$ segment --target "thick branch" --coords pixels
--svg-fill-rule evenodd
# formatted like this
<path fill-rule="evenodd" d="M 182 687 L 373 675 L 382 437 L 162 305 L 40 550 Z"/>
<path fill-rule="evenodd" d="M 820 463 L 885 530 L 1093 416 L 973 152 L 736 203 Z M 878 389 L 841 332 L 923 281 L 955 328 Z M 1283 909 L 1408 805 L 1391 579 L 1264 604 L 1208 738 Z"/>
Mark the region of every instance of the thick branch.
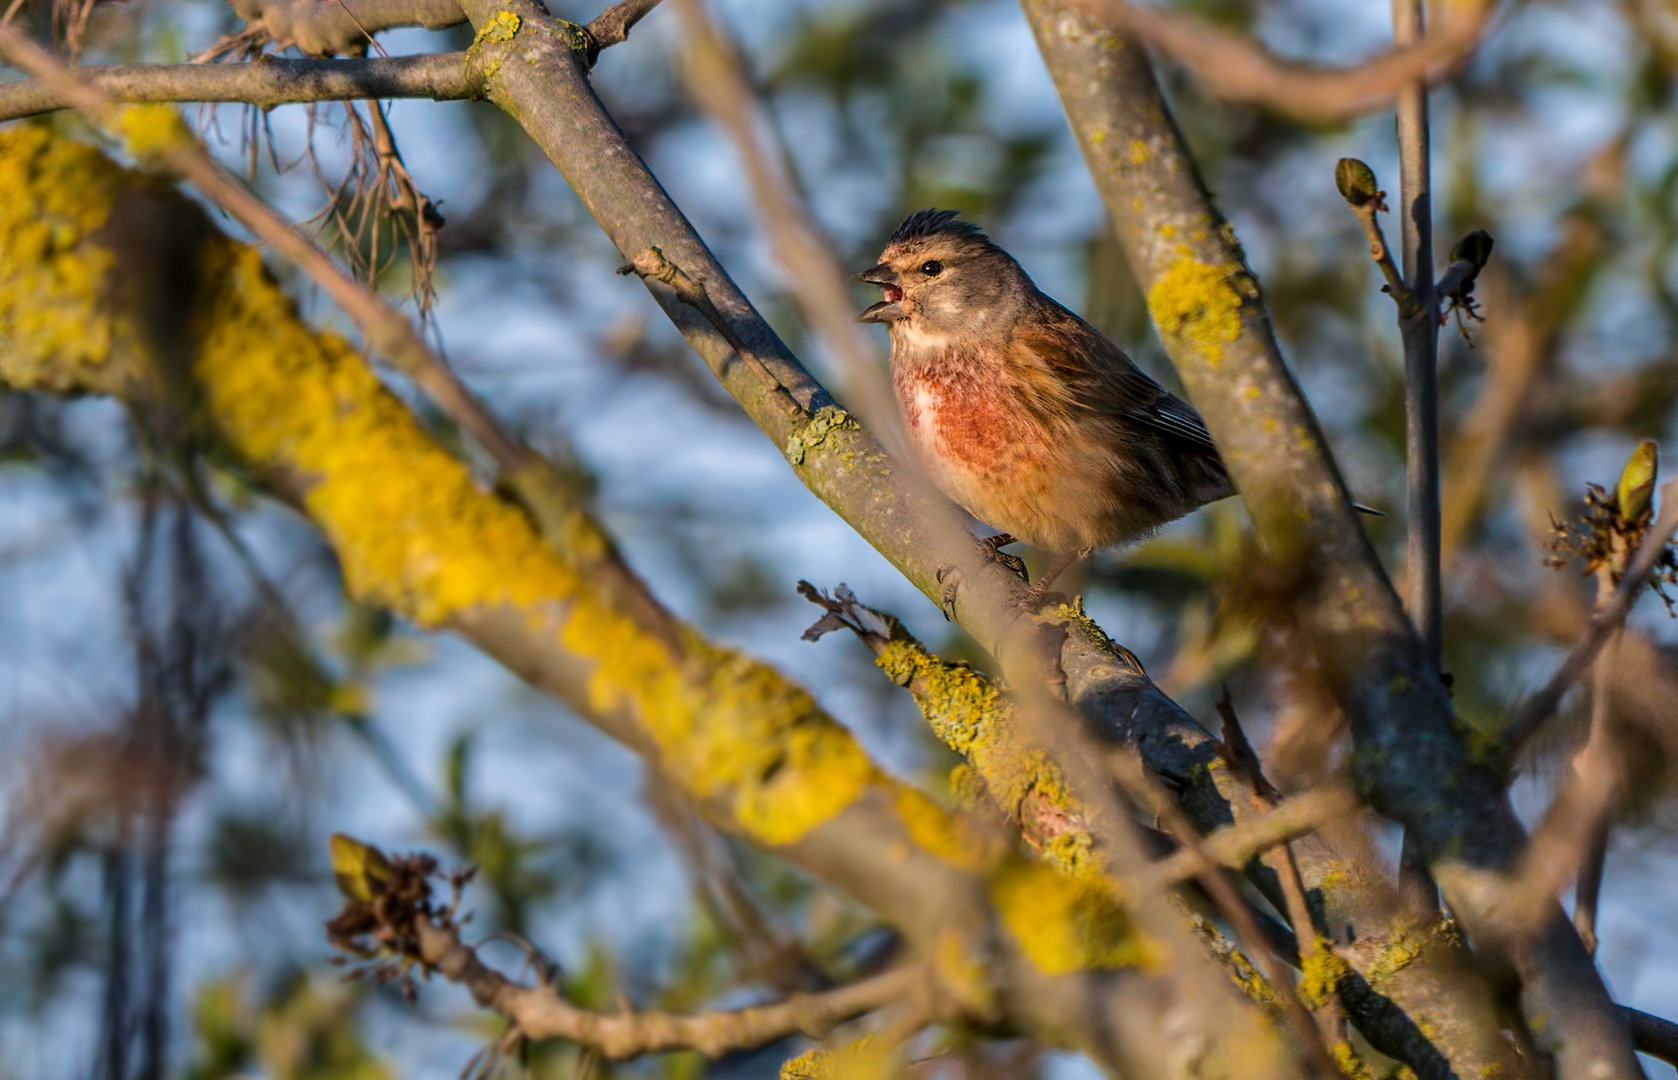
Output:
<path fill-rule="evenodd" d="M 913 997 L 928 978 L 924 969 L 916 966 L 900 967 L 851 985 L 816 994 L 798 994 L 775 1004 L 732 1010 L 681 1014 L 638 1012 L 601 1013 L 575 1007 L 552 985 L 520 986 L 482 962 L 475 950 L 461 942 L 457 932 L 421 918 L 416 924 L 421 958 L 449 980 L 465 987 L 478 1004 L 507 1016 L 519 1034 L 530 1040 L 561 1039 L 594 1049 L 609 1059 L 618 1060 L 679 1050 L 696 1050 L 713 1059 L 729 1051 L 760 1047 L 800 1032 L 821 1039 L 836 1025 Z"/>
<path fill-rule="evenodd" d="M 416 56 L 322 60 L 267 57 L 250 63 L 151 65 L 77 68 L 79 75 L 110 100 L 121 102 L 241 102 L 267 109 L 287 103 L 378 98 L 476 99 L 483 95 L 482 75 L 469 64 L 466 52 Z M 35 78 L 0 84 L 0 122 L 75 106 L 62 91 Z"/>
<path fill-rule="evenodd" d="M 1049 67 L 1168 350 L 1220 447 L 1280 573 L 1297 576 L 1293 614 L 1319 664 L 1326 689 L 1348 715 L 1354 740 L 1353 770 L 1379 810 L 1400 820 L 1416 837 L 1478 953 L 1521 974 L 1526 1012 L 1545 1047 L 1557 1053 L 1563 1076 L 1639 1076 L 1628 1040 L 1597 974 L 1559 908 L 1553 906 L 1536 937 L 1512 935 L 1504 919 L 1505 880 L 1526 842 L 1502 789 L 1502 777 L 1468 753 L 1437 670 L 1413 629 L 1351 510 L 1318 426 L 1285 364 L 1242 253 L 1201 185 L 1141 48 L 1112 38 L 1050 3 L 1025 4 Z M 1502 1058 L 1488 1014 L 1471 1009 L 1459 1048 Z"/>

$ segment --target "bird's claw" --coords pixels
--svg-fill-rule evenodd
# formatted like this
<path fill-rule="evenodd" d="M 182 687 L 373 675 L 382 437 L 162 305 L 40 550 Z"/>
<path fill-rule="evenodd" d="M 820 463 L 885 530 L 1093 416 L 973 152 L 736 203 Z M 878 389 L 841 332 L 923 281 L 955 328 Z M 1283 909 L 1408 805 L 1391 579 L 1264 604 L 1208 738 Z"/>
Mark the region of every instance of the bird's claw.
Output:
<path fill-rule="evenodd" d="M 1021 557 L 1013 554 L 1002 552 L 1001 548 L 1017 542 L 1013 536 L 1003 533 L 981 539 L 980 544 L 989 557 L 1011 571 L 1023 581 L 1029 582 L 1029 576 L 1025 562 Z"/>
<path fill-rule="evenodd" d="M 943 587 L 940 608 L 947 621 L 955 622 L 955 603 L 957 590 L 964 575 L 958 567 L 940 564 L 935 575 L 935 580 Z"/>

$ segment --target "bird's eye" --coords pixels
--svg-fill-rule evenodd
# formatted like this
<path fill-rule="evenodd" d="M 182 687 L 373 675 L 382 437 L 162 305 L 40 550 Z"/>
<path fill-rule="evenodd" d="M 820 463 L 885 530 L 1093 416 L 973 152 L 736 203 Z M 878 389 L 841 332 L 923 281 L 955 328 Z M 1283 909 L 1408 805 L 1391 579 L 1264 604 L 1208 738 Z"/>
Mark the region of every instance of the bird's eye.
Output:
<path fill-rule="evenodd" d="M 928 277 L 932 277 L 938 275 L 944 268 L 942 263 L 937 260 L 929 260 L 920 267 L 921 272 Z"/>

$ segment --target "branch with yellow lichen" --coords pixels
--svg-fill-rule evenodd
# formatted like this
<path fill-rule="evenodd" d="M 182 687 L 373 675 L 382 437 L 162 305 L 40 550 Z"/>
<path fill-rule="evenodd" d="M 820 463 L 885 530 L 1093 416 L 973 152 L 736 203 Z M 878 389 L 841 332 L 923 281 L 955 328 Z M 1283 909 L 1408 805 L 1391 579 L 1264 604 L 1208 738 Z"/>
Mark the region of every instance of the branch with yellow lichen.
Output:
<path fill-rule="evenodd" d="M 308 515 L 338 555 L 348 592 L 427 626 L 455 630 L 649 760 L 716 825 L 833 883 L 901 927 L 927 961 L 951 1013 L 1009 1026 L 1115 1063 L 1114 1028 L 1133 1032 L 1119 1043 L 1133 1046 L 1162 1023 L 1153 947 L 1111 890 L 1024 859 L 978 822 L 949 812 L 882 772 L 806 692 L 749 657 L 715 646 L 673 619 L 674 634 L 660 633 L 600 580 L 611 546 L 587 514 L 577 513 L 571 545 L 548 545 L 520 509 L 477 487 L 464 465 L 437 447 L 342 338 L 308 328 L 263 268 L 257 251 L 217 234 L 196 207 L 161 184 L 39 127 L 0 133 L 0 263 L 0 376 L 17 388 L 114 394 L 141 410 L 174 417 L 164 428 L 190 434 Z"/>
<path fill-rule="evenodd" d="M 1141 281 L 1163 342 L 1216 440 L 1271 555 L 1301 580 L 1291 612 L 1314 656 L 1325 688 L 1351 721 L 1353 772 L 1377 809 L 1398 819 L 1417 840 L 1468 935 L 1493 963 L 1518 971 L 1523 982 L 1523 1008 L 1541 1046 L 1557 1054 L 1562 1075 L 1638 1076 L 1624 1027 L 1598 975 L 1557 907 L 1536 934 L 1509 933 L 1502 882 L 1527 842 L 1504 794 L 1503 778 L 1469 752 L 1445 691 L 1354 514 L 1317 422 L 1282 357 L 1250 271 L 1232 231 L 1213 206 L 1162 96 L 1145 52 L 1059 3 L 1025 3 L 1043 55 L 1133 268 Z M 1488 990 L 1474 994 L 1465 988 L 1437 1042 L 1460 1074 L 1518 1067 L 1497 1029 L 1496 1005 Z M 1419 979 L 1414 988 L 1437 998 Z"/>

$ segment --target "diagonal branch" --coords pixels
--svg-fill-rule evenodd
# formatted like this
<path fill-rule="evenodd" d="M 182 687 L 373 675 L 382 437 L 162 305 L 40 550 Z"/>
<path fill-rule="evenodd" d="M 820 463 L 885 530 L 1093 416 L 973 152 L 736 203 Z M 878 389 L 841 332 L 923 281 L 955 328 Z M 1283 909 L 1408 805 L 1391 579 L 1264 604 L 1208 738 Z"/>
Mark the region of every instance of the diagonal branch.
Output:
<path fill-rule="evenodd" d="M 586 29 L 598 47 L 602 49 L 625 41 L 633 27 L 659 4 L 662 0 L 621 0 L 609 7 L 587 25 Z"/>
<path fill-rule="evenodd" d="M 561 1039 L 594 1049 L 608 1059 L 621 1060 L 679 1050 L 696 1050 L 712 1059 L 731 1051 L 757 1048 L 801 1032 L 819 1040 L 840 1024 L 914 997 L 930 982 L 925 969 L 915 964 L 896 968 L 856 983 L 815 994 L 796 994 L 770 1005 L 686 1014 L 636 1012 L 600 1013 L 576 1007 L 549 983 L 530 986 L 516 984 L 478 958 L 477 950 L 462 943 L 456 929 L 442 927 L 428 919 L 419 919 L 415 925 L 421 959 L 449 980 L 465 987 L 477 1003 L 505 1015 L 518 1035 L 531 1040 Z"/>
<path fill-rule="evenodd" d="M 1393 49 L 1350 66 L 1337 68 L 1314 67 L 1278 57 L 1253 38 L 1223 30 L 1166 7 L 1133 3 L 1128 0 L 1074 0 L 1068 5 L 1100 24 L 1141 39 L 1191 70 L 1212 95 L 1231 101 L 1254 103 L 1308 124 L 1337 125 L 1387 106 L 1407 86 L 1418 80 L 1434 84 L 1455 72 L 1478 46 L 1496 6 L 1496 0 L 1474 0 L 1442 6 L 1444 25 L 1416 43 L 1398 41 Z"/>

